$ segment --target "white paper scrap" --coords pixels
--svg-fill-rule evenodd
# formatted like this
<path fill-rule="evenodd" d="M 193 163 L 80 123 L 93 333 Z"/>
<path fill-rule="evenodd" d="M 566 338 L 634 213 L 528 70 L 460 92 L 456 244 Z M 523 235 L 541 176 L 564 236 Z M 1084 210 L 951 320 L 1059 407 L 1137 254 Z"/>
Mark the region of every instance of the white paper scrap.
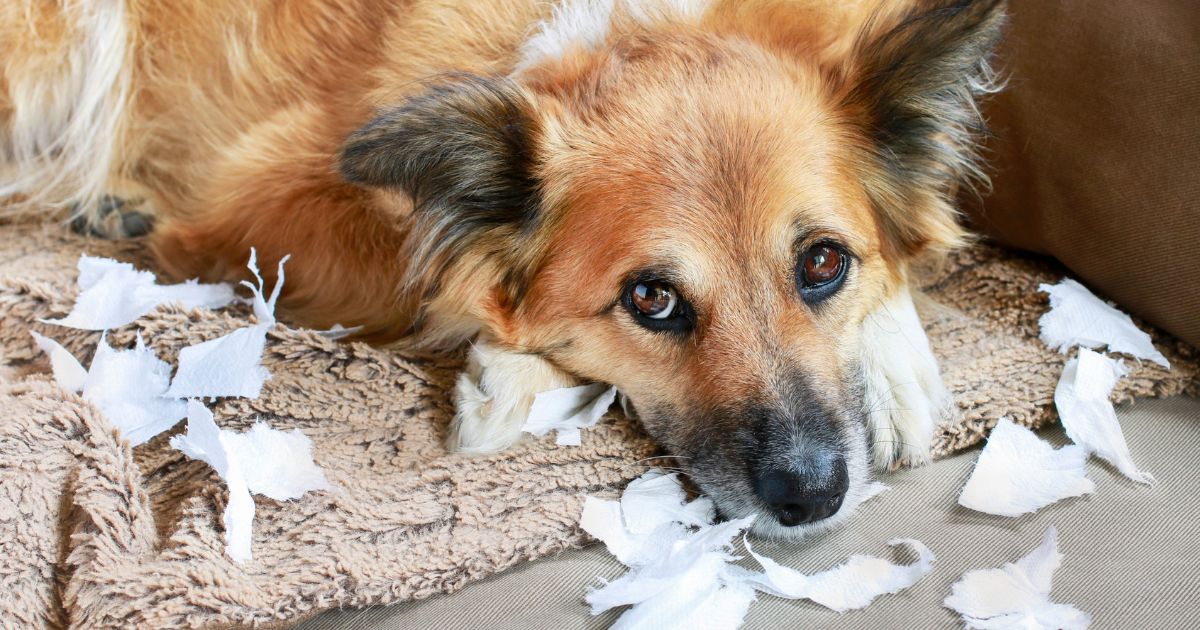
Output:
<path fill-rule="evenodd" d="M 1169 363 L 1165 356 L 1155 348 L 1149 335 L 1136 327 L 1130 317 L 1097 297 L 1081 284 L 1069 278 L 1065 278 L 1056 285 L 1041 284 L 1038 290 L 1049 294 L 1051 308 L 1039 320 L 1041 340 L 1048 346 L 1065 354 L 1074 344 L 1095 349 L 1106 345 L 1110 351 L 1128 354 L 1135 357 L 1152 361 L 1169 369 Z"/>
<path fill-rule="evenodd" d="M 103 336 L 98 343 L 90 369 L 86 371 L 74 356 L 57 342 L 33 332 L 37 345 L 50 356 L 56 382 L 66 389 L 81 393 L 82 397 L 98 407 L 109 421 L 134 447 L 141 444 L 175 425 L 186 413 L 185 401 L 165 396 L 170 377 L 170 367 L 147 348 L 139 333 L 135 349 L 117 351 L 111 348 Z"/>
<path fill-rule="evenodd" d="M 715 508 L 711 499 L 701 496 L 690 502 L 686 502 L 686 493 L 676 473 L 664 474 L 660 471 L 653 470 L 628 484 L 620 499 L 620 506 L 626 528 L 633 534 L 649 534 L 664 523 L 677 522 L 687 526 L 702 526 L 712 524 L 715 517 Z"/>
<path fill-rule="evenodd" d="M 983 569 L 966 572 L 952 587 L 952 594 L 944 600 L 944 605 L 960 614 L 968 628 L 978 629 L 1049 630 L 1081 630 L 1088 627 L 1090 620 L 1087 614 L 1070 605 L 1052 603 L 1049 598 L 1054 573 L 1061 564 L 1062 555 L 1057 548 L 1057 531 L 1052 527 L 1046 531 L 1042 545 L 1014 563 L 1008 563 L 997 569 Z"/>
<path fill-rule="evenodd" d="M 224 336 L 187 347 L 180 351 L 178 370 L 168 393 L 173 396 L 184 398 L 242 397 L 254 399 L 260 395 L 263 384 L 271 377 L 268 371 L 260 362 L 265 346 L 267 333 L 276 323 L 274 314 L 276 302 L 284 281 L 284 265 L 289 257 L 285 256 L 278 264 L 277 281 L 269 298 L 264 298 L 265 287 L 257 267 L 255 252 L 252 248 L 248 266 L 257 279 L 257 286 L 247 282 L 241 283 L 251 290 L 253 307 L 259 323 L 235 331 Z"/>
<path fill-rule="evenodd" d="M 653 628 L 670 627 L 679 619 L 689 619 L 703 627 L 722 627 L 737 628 L 754 594 L 742 578 L 744 571 L 729 562 L 737 558 L 729 554 L 733 539 L 752 524 L 753 516 L 704 527 L 692 533 L 677 525 L 667 524 L 648 537 L 647 551 L 629 572 L 603 587 L 591 590 L 586 597 L 594 615 L 617 606 L 630 605 L 635 606 L 625 612 L 614 627 L 631 628 Z M 724 624 L 708 626 L 706 620 L 694 616 L 695 606 L 711 598 L 735 602 L 741 611 L 725 611 Z"/>
<path fill-rule="evenodd" d="M 773 595 L 790 599 L 807 599 L 840 613 L 865 607 L 881 595 L 895 593 L 910 587 L 931 571 L 935 556 L 923 543 L 912 539 L 895 539 L 888 542 L 889 546 L 909 546 L 918 556 L 917 561 L 909 565 L 897 565 L 877 557 L 862 555 L 851 556 L 844 564 L 813 575 L 807 575 L 779 564 L 773 560 L 755 553 L 748 540 L 744 540 L 747 551 L 764 567 L 764 573 L 757 574 L 749 580 L 758 589 Z"/>
<path fill-rule="evenodd" d="M 240 434 L 218 428 L 210 411 L 198 401 L 190 400 L 187 407 L 188 416 L 187 433 L 172 437 L 170 445 L 189 456 L 207 462 L 228 485 L 230 497 L 223 516 L 228 554 L 239 563 L 251 560 L 251 543 L 255 506 L 249 493 L 260 494 L 276 500 L 297 499 L 308 491 L 332 489 L 321 469 L 313 462 L 311 441 L 298 429 L 286 432 L 272 429 L 263 423 L 256 423 L 251 430 Z"/>
<path fill-rule="evenodd" d="M 263 422 L 258 422 L 246 433 L 224 432 L 223 441 L 229 451 L 231 459 L 238 461 L 250 491 L 280 501 L 297 499 L 309 491 L 332 489 L 323 472 L 312 459 L 312 441 L 299 429 L 284 431 L 273 429 Z"/>
<path fill-rule="evenodd" d="M 252 557 L 251 548 L 255 507 L 239 459 L 230 456 L 227 444 L 228 432 L 221 430 L 215 423 L 213 415 L 203 404 L 193 400 L 188 402 L 187 415 L 187 433 L 170 438 L 171 445 L 191 458 L 203 461 L 213 468 L 228 487 L 229 497 L 222 518 L 225 531 L 226 553 L 238 563 L 248 562 Z"/>
<path fill-rule="evenodd" d="M 616 388 L 603 384 L 595 383 L 576 387 L 557 389 L 539 393 L 535 397 L 526 422 L 521 430 L 542 437 L 552 430 L 556 431 L 556 444 L 566 446 L 577 446 L 581 444 L 581 436 L 580 429 L 594 426 L 609 408 L 616 398 L 617 392 Z"/>
<path fill-rule="evenodd" d="M 1069 445 L 1056 450 L 1027 428 L 1017 425 L 1007 418 L 1002 418 L 991 433 L 966 484 L 961 491 L 958 502 L 965 507 L 985 513 L 1013 517 L 1034 511 L 1062 499 L 1094 492 L 1094 483 L 1086 477 L 1085 463 L 1088 454 L 1081 446 Z"/>
<path fill-rule="evenodd" d="M 586 497 L 580 523 L 583 529 L 600 540 L 630 570 L 619 578 L 589 591 L 586 597 L 594 615 L 619 606 L 630 606 L 615 623 L 614 628 L 657 628 L 668 627 L 739 628 L 758 590 L 786 597 L 806 597 L 839 611 L 864 606 L 881 594 L 906 588 L 930 570 L 933 556 L 921 543 L 909 540 L 891 541 L 915 548 L 920 560 L 911 565 L 899 566 L 877 558 L 854 556 L 844 565 L 814 576 L 804 576 L 753 552 L 747 542 L 746 547 L 766 569 L 766 573 L 754 572 L 731 563 L 739 558 L 731 555 L 735 537 L 753 524 L 754 515 L 714 525 L 715 512 L 711 500 L 703 496 L 689 503 L 677 475 L 652 470 L 630 484 L 619 501 Z M 871 486 L 872 495 L 885 488 L 879 484 Z"/>
<path fill-rule="evenodd" d="M 330 340 L 340 340 L 358 333 L 365 328 L 361 325 L 350 327 L 346 327 L 336 322 L 331 328 L 324 330 L 320 330 L 314 331 L 316 334 Z"/>
<path fill-rule="evenodd" d="M 1129 478 L 1140 483 L 1155 483 L 1152 475 L 1139 471 L 1133 461 L 1114 409 L 1109 397 L 1117 381 L 1129 372 L 1121 362 L 1081 347 L 1077 357 L 1068 361 L 1056 389 L 1054 399 L 1064 428 L 1073 442 L 1108 461 Z"/>
<path fill-rule="evenodd" d="M 67 390 L 78 393 L 82 391 L 87 377 L 87 371 L 74 355 L 56 341 L 48 338 L 34 331 L 30 331 L 38 347 L 50 358 L 53 375 L 57 383 Z"/>
<path fill-rule="evenodd" d="M 80 291 L 72 311 L 64 318 L 41 320 L 46 323 L 87 330 L 106 330 L 129 324 L 163 304 L 177 303 L 186 308 L 220 308 L 233 302 L 236 296 L 230 284 L 200 284 L 194 280 L 174 285 L 158 285 L 153 274 L 147 271 L 138 271 L 130 264 L 105 258 L 85 256 L 79 259 L 77 284 Z"/>

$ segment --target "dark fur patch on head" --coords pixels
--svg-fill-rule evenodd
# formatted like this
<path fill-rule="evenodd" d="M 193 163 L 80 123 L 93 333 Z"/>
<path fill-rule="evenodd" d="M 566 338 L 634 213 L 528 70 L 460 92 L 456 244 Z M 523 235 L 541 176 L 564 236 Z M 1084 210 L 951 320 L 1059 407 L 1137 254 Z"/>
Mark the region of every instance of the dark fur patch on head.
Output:
<path fill-rule="evenodd" d="M 452 264 L 470 250 L 486 256 L 504 256 L 518 250 L 517 239 L 522 231 L 536 220 L 539 203 L 533 144 L 539 130 L 526 94 L 511 80 L 454 74 L 396 108 L 387 110 L 348 138 L 340 157 L 341 172 L 348 181 L 369 186 L 401 189 L 414 201 L 414 215 L 408 238 L 410 259 L 408 266 L 409 290 L 426 298 L 437 290 L 442 276 Z M 514 300 L 523 290 L 524 279 L 510 260 L 502 284 Z"/>
<path fill-rule="evenodd" d="M 988 182 L 978 163 L 977 144 L 985 130 L 975 98 L 1000 88 L 988 61 L 1000 38 L 1005 16 L 1004 0 L 939 0 L 911 15 L 880 36 L 869 35 L 873 27 L 868 26 L 856 46 L 853 86 L 844 99 L 844 104 L 863 114 L 862 126 L 873 147 L 878 176 L 868 183 L 868 192 L 898 250 L 911 256 L 928 246 L 941 247 L 955 246 L 962 237 L 952 199 L 959 186 Z"/>

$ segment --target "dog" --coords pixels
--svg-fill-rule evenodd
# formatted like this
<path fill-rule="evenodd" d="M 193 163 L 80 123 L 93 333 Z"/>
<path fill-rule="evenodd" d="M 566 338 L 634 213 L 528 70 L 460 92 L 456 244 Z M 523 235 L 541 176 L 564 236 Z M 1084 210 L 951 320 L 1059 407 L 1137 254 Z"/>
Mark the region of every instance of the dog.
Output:
<path fill-rule="evenodd" d="M 966 243 L 953 201 L 959 191 L 984 179 L 976 146 L 984 129 L 976 101 L 999 85 L 989 61 L 1006 19 L 1003 0 L 345 0 L 181 0 L 177 2 L 19 0 L 0 7 L 0 191 L 8 215 L 58 209 L 82 230 L 108 236 L 147 236 L 160 267 L 178 279 L 239 280 L 251 246 L 268 269 L 291 253 L 282 309 L 307 326 L 361 325 L 363 338 L 421 349 L 471 348 L 456 389 L 457 414 L 448 439 L 463 452 L 493 452 L 516 442 L 535 393 L 592 381 L 616 385 L 627 408 L 729 518 L 758 513 L 756 533 L 784 537 L 817 532 L 843 521 L 866 492 L 870 470 L 926 462 L 936 423 L 950 411 L 950 401 L 914 305 L 914 269 Z"/>

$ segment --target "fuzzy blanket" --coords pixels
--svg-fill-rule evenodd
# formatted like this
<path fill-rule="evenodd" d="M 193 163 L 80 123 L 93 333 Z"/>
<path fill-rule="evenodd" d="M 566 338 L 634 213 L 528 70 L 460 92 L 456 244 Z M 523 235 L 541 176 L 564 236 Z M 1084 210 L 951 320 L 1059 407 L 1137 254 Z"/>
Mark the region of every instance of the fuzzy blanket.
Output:
<path fill-rule="evenodd" d="M 188 459 L 168 445 L 168 432 L 133 450 L 92 405 L 54 385 L 28 331 L 54 336 L 87 363 L 100 334 L 42 325 L 36 319 L 64 314 L 73 303 L 76 261 L 81 252 L 126 259 L 145 267 L 136 244 L 81 240 L 56 226 L 0 225 L 0 574 L 0 627 L 143 627 L 283 625 L 331 607 L 381 604 L 453 591 L 473 580 L 587 542 L 576 523 L 584 494 L 611 495 L 644 471 L 656 449 L 634 423 L 616 416 L 585 432 L 582 447 L 556 447 L 552 439 L 530 440 L 499 456 L 471 457 L 447 453 L 441 445 L 453 410 L 449 393 L 459 358 L 407 356 L 357 343 L 339 343 L 279 325 L 271 333 L 263 362 L 272 374 L 259 400 L 229 399 L 214 406 L 218 425 L 243 431 L 261 418 L 277 429 L 299 428 L 314 441 L 315 459 L 339 490 L 281 503 L 257 496 L 252 562 L 240 566 L 225 556 L 221 516 L 227 496 L 223 485 L 206 464 Z M 929 334 L 959 408 L 958 418 L 938 431 L 935 448 L 939 456 L 978 443 L 1000 416 L 1034 427 L 1054 420 L 1051 397 L 1066 357 L 1048 350 L 1037 340 L 1037 320 L 1048 304 L 1037 283 L 1058 280 L 1064 272 L 1052 264 L 980 246 L 961 254 L 931 277 L 927 292 L 946 308 L 926 312 Z M 137 329 L 164 359 L 173 363 L 177 349 L 246 326 L 248 313 L 236 309 L 218 312 L 165 308 L 107 336 L 113 347 L 131 346 Z M 1174 365 L 1170 372 L 1144 362 L 1117 386 L 1116 400 L 1198 392 L 1196 351 L 1156 334 L 1155 340 Z"/>

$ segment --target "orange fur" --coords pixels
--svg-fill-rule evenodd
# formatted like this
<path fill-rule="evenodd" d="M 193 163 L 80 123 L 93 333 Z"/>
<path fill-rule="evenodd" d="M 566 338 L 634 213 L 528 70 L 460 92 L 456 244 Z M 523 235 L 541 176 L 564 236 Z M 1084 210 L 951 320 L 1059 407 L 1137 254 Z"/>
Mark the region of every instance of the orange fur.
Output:
<path fill-rule="evenodd" d="M 966 240 L 952 202 L 957 187 L 982 178 L 973 150 L 980 123 L 973 99 L 995 87 L 987 59 L 1003 18 L 1003 0 L 617 0 L 610 14 L 604 2 L 520 0 L 179 0 L 93 0 L 92 13 L 73 13 L 45 0 L 21 0 L 0 10 L 0 171 L 55 186 L 9 192 L 9 206 L 82 204 L 118 188 L 148 199 L 158 222 L 149 242 L 163 267 L 178 278 L 239 279 L 252 246 L 266 270 L 291 253 L 282 305 L 291 318 L 312 326 L 361 325 L 370 339 L 446 348 L 479 336 L 458 394 L 465 400 L 454 434 L 479 451 L 515 437 L 533 393 L 578 378 L 616 384 L 654 436 L 685 458 L 728 515 L 755 511 L 746 482 L 757 465 L 785 466 L 808 438 L 832 448 L 878 432 L 877 464 L 922 460 L 944 391 L 907 291 L 908 269 L 919 257 L 943 254 Z M 629 284 L 649 273 L 670 284 L 693 311 L 686 333 L 655 331 L 623 305 Z M 842 288 L 820 303 L 802 295 L 797 274 L 808 248 L 820 243 L 837 245 L 850 261 Z M 90 107 L 64 108 L 50 129 L 27 128 L 31 106 L 60 106 L 81 94 L 91 95 Z M 78 157 L 89 141 L 103 154 L 94 172 L 58 179 L 52 167 Z M 95 40 L 88 26 L 118 15 L 125 28 L 121 41 Z M 850 472 L 852 489 L 865 480 L 865 447 L 859 444 Z M 526 370 L 538 376 L 484 379 L 488 369 Z M 109 52 L 88 68 L 87 46 Z M 507 409 L 501 421 L 480 416 L 490 407 Z M 80 140 L 91 124 L 100 140 Z M 700 461 L 722 472 L 705 477 Z M 895 356 L 909 346 L 920 356 Z"/>

